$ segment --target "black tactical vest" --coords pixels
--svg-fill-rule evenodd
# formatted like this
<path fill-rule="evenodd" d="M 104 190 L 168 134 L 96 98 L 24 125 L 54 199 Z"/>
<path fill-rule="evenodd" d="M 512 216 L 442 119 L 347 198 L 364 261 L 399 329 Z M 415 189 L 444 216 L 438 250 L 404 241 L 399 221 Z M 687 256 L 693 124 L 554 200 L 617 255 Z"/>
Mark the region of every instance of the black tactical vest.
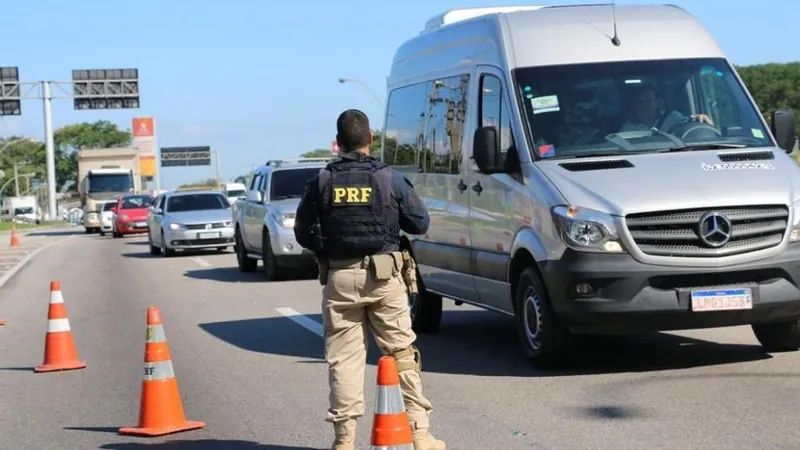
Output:
<path fill-rule="evenodd" d="M 319 213 L 321 230 L 325 245 L 325 253 L 329 259 L 334 260 L 362 258 L 366 256 L 396 249 L 400 239 L 399 218 L 397 207 L 393 204 L 391 171 L 386 164 L 380 163 L 371 158 L 359 160 L 345 159 L 331 163 L 320 172 L 319 183 L 320 194 Z"/>

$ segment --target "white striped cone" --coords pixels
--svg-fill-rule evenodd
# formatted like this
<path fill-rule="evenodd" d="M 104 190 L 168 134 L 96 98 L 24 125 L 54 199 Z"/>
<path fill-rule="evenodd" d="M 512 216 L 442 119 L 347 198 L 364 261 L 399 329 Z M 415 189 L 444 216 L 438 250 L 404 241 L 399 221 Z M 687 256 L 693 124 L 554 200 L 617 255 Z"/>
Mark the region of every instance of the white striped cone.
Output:
<path fill-rule="evenodd" d="M 375 412 L 373 422 L 371 444 L 371 450 L 415 450 L 410 426 L 406 412 L 395 359 L 390 356 L 384 356 L 379 360 Z"/>

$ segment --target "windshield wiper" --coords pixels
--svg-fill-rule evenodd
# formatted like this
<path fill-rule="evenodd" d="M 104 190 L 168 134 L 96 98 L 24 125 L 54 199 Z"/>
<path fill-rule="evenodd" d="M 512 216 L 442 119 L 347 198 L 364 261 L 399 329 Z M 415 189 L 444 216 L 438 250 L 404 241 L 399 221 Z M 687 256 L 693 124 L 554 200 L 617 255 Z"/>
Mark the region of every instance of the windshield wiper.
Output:
<path fill-rule="evenodd" d="M 706 150 L 729 149 L 734 149 L 747 148 L 747 145 L 743 144 L 725 143 L 699 143 L 695 144 L 685 144 L 680 146 L 670 147 L 660 151 L 661 153 L 670 152 L 688 151 L 699 150 Z"/>

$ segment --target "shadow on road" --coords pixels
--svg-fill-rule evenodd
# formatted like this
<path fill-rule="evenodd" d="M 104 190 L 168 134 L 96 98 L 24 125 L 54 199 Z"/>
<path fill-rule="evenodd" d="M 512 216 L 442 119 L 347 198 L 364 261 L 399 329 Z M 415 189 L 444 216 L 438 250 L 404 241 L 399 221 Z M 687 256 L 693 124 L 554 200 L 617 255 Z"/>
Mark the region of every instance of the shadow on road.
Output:
<path fill-rule="evenodd" d="M 126 242 L 126 245 L 137 245 L 144 246 L 149 245 L 149 242 L 146 240 L 142 240 L 144 241 L 134 241 Z"/>
<path fill-rule="evenodd" d="M 196 450 L 290 450 L 325 450 L 303 446 L 299 447 L 282 445 L 262 444 L 250 441 L 218 439 L 202 439 L 192 441 L 188 440 L 172 441 L 156 443 L 118 443 L 106 444 L 99 447 L 100 449 L 119 450 L 137 450 L 153 448 L 159 450 L 181 450 L 185 449 Z"/>
<path fill-rule="evenodd" d="M 82 228 L 77 230 L 70 229 L 34 231 L 29 232 L 25 231 L 21 231 L 20 234 L 23 236 L 59 236 L 63 236 L 79 234 L 85 234 L 85 232 Z"/>
<path fill-rule="evenodd" d="M 263 268 L 259 266 L 258 271 L 251 273 L 243 273 L 239 271 L 237 267 L 230 267 L 214 268 L 195 270 L 187 270 L 183 275 L 188 278 L 200 280 L 206 280 L 222 282 L 265 282 Z"/>
<path fill-rule="evenodd" d="M 195 256 L 226 254 L 231 254 L 227 251 L 220 252 L 215 249 L 209 250 L 186 250 L 178 251 L 170 258 L 177 258 Z M 148 252 L 138 252 L 122 253 L 121 256 L 131 258 L 143 259 L 156 258 L 163 258 L 163 255 L 152 255 Z M 146 241 L 144 242 L 131 242 L 126 244 L 135 245 L 149 245 Z"/>
<path fill-rule="evenodd" d="M 208 280 L 222 282 L 231 282 L 235 283 L 242 282 L 265 282 L 263 266 L 259 265 L 257 271 L 253 273 L 241 273 L 236 266 L 211 268 L 195 270 L 187 270 L 183 275 L 188 278 L 202 280 Z M 303 273 L 302 271 L 298 271 L 289 279 L 281 280 L 284 281 L 295 281 L 316 279 L 316 274 Z M 281 281 L 277 281 L 271 283 L 280 283 Z"/>
<path fill-rule="evenodd" d="M 750 345 L 722 344 L 670 334 L 658 333 L 634 336 L 587 336 L 583 338 L 569 369 L 560 371 L 543 371 L 533 368 L 522 355 L 513 319 L 482 311 L 446 311 L 438 334 L 420 334 L 417 343 L 422 353 L 423 371 L 447 374 L 464 374 L 482 376 L 563 376 L 610 373 L 658 371 L 738 363 L 772 358 L 760 346 Z M 245 350 L 320 360 L 324 359 L 321 339 L 285 317 L 264 318 L 200 324 L 201 328 L 213 336 Z M 380 354 L 371 338 L 367 363 L 375 365 Z M 317 322 L 321 321 L 320 314 L 307 316 Z"/>

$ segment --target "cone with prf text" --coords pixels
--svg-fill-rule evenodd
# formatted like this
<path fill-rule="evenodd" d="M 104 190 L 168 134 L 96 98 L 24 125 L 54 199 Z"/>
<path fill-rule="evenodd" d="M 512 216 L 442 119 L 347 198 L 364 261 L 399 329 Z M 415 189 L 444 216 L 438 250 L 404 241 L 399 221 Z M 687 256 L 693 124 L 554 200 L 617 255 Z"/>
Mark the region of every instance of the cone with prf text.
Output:
<path fill-rule="evenodd" d="M 15 247 L 19 247 L 20 245 L 20 241 L 16 231 L 16 225 L 12 223 L 12 227 L 10 241 L 9 247 L 13 248 Z"/>
<path fill-rule="evenodd" d="M 124 427 L 119 429 L 119 433 L 124 435 L 145 436 L 158 436 L 201 428 L 205 427 L 205 423 L 197 421 L 187 421 L 184 414 L 177 381 L 174 374 L 169 346 L 167 342 L 159 309 L 152 305 L 147 311 L 147 328 L 144 361 L 144 375 L 141 392 L 139 418 L 139 423 L 137 427 Z"/>
<path fill-rule="evenodd" d="M 66 308 L 59 281 L 51 281 L 50 286 L 50 298 L 48 314 L 48 324 L 45 342 L 44 360 L 42 364 L 34 368 L 34 372 L 47 372 L 80 369 L 87 367 L 86 363 L 79 359 L 73 338 Z"/>
<path fill-rule="evenodd" d="M 395 359 L 390 356 L 384 356 L 379 359 L 377 379 L 376 403 L 371 436 L 371 450 L 378 450 L 389 449 L 396 450 L 414 450 L 413 438 L 409 421 L 405 409 L 398 371 Z"/>

